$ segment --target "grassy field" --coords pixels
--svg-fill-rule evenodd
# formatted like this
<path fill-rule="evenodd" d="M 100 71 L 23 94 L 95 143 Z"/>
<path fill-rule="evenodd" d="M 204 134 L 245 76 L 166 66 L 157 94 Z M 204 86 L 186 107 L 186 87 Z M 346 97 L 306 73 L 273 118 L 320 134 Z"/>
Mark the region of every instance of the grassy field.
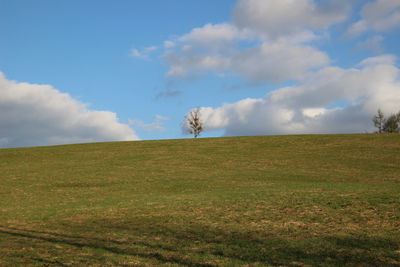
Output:
<path fill-rule="evenodd" d="M 84 144 L 34 148 L 0 149 L 0 266 L 325 266 L 400 266 L 400 135 L 363 134 L 359 135 L 317 135 L 219 138 Z"/>

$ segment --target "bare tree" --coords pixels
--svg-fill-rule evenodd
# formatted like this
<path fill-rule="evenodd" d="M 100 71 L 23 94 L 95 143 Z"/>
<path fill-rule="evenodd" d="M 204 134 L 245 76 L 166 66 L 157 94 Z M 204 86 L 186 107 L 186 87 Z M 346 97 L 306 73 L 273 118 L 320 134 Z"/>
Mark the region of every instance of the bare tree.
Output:
<path fill-rule="evenodd" d="M 383 126 L 383 132 L 388 133 L 399 133 L 400 131 L 400 110 L 397 114 L 393 114 L 388 117 L 385 121 L 385 122 Z"/>
<path fill-rule="evenodd" d="M 189 113 L 185 118 L 186 126 L 186 130 L 189 134 L 193 134 L 195 139 L 196 138 L 197 138 L 204 129 L 203 124 L 203 123 L 200 118 L 200 108 L 198 108 L 189 112 Z"/>
<path fill-rule="evenodd" d="M 385 118 L 383 113 L 379 108 L 377 113 L 378 114 L 373 117 L 374 126 L 378 128 L 378 133 L 399 133 L 400 131 L 400 111 L 396 114 L 392 114 L 387 118 Z"/>
<path fill-rule="evenodd" d="M 378 127 L 378 133 L 382 133 L 383 131 L 383 127 L 385 123 L 385 120 L 383 112 L 382 113 L 381 109 L 378 109 L 377 114 L 378 115 L 375 115 L 373 119 L 374 125 L 377 129 Z"/>

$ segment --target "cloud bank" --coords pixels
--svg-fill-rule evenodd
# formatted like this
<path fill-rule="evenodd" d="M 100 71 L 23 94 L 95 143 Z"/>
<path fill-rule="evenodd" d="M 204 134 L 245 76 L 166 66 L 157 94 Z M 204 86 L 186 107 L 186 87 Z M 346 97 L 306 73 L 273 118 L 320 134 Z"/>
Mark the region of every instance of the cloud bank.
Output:
<path fill-rule="evenodd" d="M 201 28 L 194 29 L 189 34 L 182 36 L 179 40 L 180 46 L 176 46 L 165 53 L 164 57 L 170 68 L 167 74 L 170 77 L 183 77 L 206 74 L 211 72 L 219 74 L 229 74 L 241 76 L 254 83 L 261 83 L 266 82 L 277 83 L 292 79 L 297 79 L 310 70 L 327 65 L 330 61 L 328 55 L 306 43 L 316 38 L 313 33 L 305 31 L 292 36 L 281 37 L 273 40 L 264 40 L 261 35 L 254 35 L 246 29 L 241 30 L 229 24 L 208 24 Z"/>
<path fill-rule="evenodd" d="M 201 75 L 210 73 L 236 75 L 244 78 L 253 83 L 278 83 L 302 78 L 306 73 L 328 65 L 331 61 L 328 55 L 314 47 L 311 42 L 321 38 L 320 33 L 334 24 L 342 22 L 349 16 L 350 5 L 345 1 L 323 1 L 318 4 L 311 0 L 283 0 L 279 1 L 265 0 L 239 0 L 236 5 L 230 22 L 217 24 L 208 24 L 202 27 L 196 28 L 187 34 L 169 42 L 175 44 L 165 53 L 164 58 L 170 67 L 167 76 L 172 77 L 185 77 L 193 75 Z"/>
<path fill-rule="evenodd" d="M 225 136 L 275 134 L 335 133 L 348 133 L 373 132 L 374 128 L 371 119 L 379 107 L 387 114 L 398 112 L 400 108 L 400 69 L 395 66 L 395 57 L 388 55 L 377 57 L 369 58 L 360 62 L 356 68 L 344 69 L 337 67 L 327 67 L 310 74 L 302 80 L 296 86 L 284 87 L 276 90 L 259 99 L 245 99 L 235 103 L 225 104 L 218 108 L 206 107 L 201 108 L 202 117 L 206 130 L 225 130 Z"/>
<path fill-rule="evenodd" d="M 117 118 L 115 113 L 107 111 L 96 111 L 88 109 L 86 105 L 61 92 L 49 85 L 41 85 L 25 83 L 20 83 L 6 79 L 7 78 L 0 72 L 0 147 L 9 147 L 32 146 L 88 142 L 137 140 L 138 138 L 135 133 L 128 125 L 118 122 Z"/>

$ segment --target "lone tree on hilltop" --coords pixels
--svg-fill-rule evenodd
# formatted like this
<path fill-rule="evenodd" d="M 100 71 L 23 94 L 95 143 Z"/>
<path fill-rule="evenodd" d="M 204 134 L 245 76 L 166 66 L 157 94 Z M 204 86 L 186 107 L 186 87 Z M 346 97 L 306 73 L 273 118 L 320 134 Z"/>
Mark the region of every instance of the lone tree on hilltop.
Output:
<path fill-rule="evenodd" d="M 195 135 L 194 136 L 194 138 L 197 138 L 204 129 L 203 124 L 203 123 L 200 118 L 200 108 L 197 108 L 191 111 L 190 111 L 188 115 L 186 115 L 185 120 L 186 129 L 185 129 L 187 133 Z"/>
<path fill-rule="evenodd" d="M 377 115 L 374 116 L 373 121 L 374 122 L 374 126 L 378 128 L 377 134 L 378 133 L 399 133 L 400 131 L 400 111 L 396 114 L 392 114 L 387 118 L 385 118 L 383 113 L 379 108 L 378 110 Z"/>

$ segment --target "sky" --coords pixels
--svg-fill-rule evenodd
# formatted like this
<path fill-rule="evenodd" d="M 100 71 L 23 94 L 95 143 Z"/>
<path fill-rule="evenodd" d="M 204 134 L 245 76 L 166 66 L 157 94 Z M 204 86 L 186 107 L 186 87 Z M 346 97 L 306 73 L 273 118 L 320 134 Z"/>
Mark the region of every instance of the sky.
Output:
<path fill-rule="evenodd" d="M 379 108 L 387 115 L 400 111 L 400 71 L 398 61 L 400 54 L 400 0 L 200 0 L 84 0 L 0 0 L 0 147 L 19 147 L 91 142 L 191 138 L 185 131 L 184 117 L 192 109 L 199 108 L 205 129 L 201 137 L 260 135 L 354 133 L 374 132 L 372 118 Z"/>

